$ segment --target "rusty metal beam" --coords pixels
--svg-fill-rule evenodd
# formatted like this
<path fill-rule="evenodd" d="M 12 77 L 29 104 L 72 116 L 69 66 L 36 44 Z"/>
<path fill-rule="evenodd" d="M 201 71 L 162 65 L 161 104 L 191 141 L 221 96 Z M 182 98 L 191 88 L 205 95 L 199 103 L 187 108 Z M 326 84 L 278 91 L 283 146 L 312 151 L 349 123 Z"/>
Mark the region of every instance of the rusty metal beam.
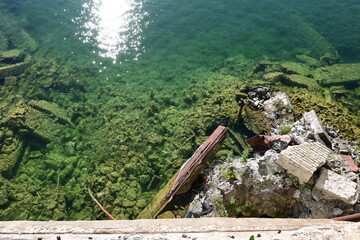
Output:
<path fill-rule="evenodd" d="M 222 126 L 218 126 L 218 127 L 210 136 L 195 152 L 182 166 L 172 187 L 168 194 L 166 195 L 166 199 L 168 202 L 172 200 L 173 196 L 187 192 L 195 179 L 193 175 L 194 173 L 198 175 L 199 170 L 203 170 L 208 161 L 203 160 L 209 160 L 209 155 L 213 155 L 217 152 L 227 135 L 228 128 Z M 192 182 L 189 182 L 191 176 L 194 178 Z M 187 186 L 184 187 L 185 182 Z"/>
<path fill-rule="evenodd" d="M 175 195 L 180 195 L 187 192 L 189 190 L 199 174 L 204 170 L 209 163 L 214 157 L 216 152 L 218 151 L 226 137 L 228 132 L 228 127 L 218 126 L 217 128 L 211 135 L 195 152 L 182 166 L 179 170 L 169 181 L 165 187 L 158 192 L 154 199 L 140 214 L 137 218 L 156 218 L 165 208 L 165 207 L 170 205 Z"/>
<path fill-rule="evenodd" d="M 341 221 L 347 221 L 356 222 L 360 222 L 360 213 L 355 213 L 357 214 L 353 214 L 345 216 L 344 216 L 333 218 L 332 219 L 332 220 Z"/>

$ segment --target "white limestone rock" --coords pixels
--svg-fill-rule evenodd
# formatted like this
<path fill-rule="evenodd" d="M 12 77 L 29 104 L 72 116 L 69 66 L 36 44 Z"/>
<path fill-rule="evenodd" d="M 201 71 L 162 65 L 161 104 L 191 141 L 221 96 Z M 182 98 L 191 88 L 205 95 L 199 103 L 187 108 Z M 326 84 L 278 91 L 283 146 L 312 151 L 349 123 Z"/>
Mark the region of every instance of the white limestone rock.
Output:
<path fill-rule="evenodd" d="M 330 170 L 323 168 L 319 177 L 315 185 L 315 189 L 320 190 L 322 194 L 323 194 L 330 199 L 338 199 L 343 201 L 348 204 L 352 205 L 356 202 L 358 197 L 357 190 L 357 184 L 354 182 Z"/>

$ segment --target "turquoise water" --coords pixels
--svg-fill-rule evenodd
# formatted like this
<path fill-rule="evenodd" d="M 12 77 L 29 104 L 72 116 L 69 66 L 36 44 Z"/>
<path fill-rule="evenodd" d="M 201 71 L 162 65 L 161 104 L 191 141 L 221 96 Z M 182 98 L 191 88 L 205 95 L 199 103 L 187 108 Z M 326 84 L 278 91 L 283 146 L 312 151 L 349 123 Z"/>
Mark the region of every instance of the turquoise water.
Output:
<path fill-rule="evenodd" d="M 217 124 L 229 123 L 227 117 L 212 115 L 215 102 L 207 101 L 208 96 L 217 94 L 216 90 L 229 83 L 245 80 L 240 67 L 254 60 L 269 60 L 273 61 L 294 60 L 297 54 L 306 54 L 318 59 L 325 54 L 329 46 L 335 49 L 343 62 L 359 62 L 360 56 L 360 4 L 358 0 L 297 1 L 283 0 L 206 0 L 157 0 L 1 0 L 0 5 L 1 13 L 0 35 L 5 32 L 9 43 L 0 42 L 0 49 L 20 48 L 31 55 L 36 62 L 23 76 L 19 77 L 17 94 L 26 100 L 44 100 L 55 103 L 67 112 L 73 126 L 59 130 L 58 138 L 48 144 L 29 138 L 29 147 L 14 176 L 5 184 L 0 177 L 0 186 L 8 186 L 9 203 L 0 204 L 0 219 L 10 220 L 17 219 L 45 220 L 52 219 L 105 219 L 87 195 L 87 187 L 91 188 L 106 208 L 118 218 L 135 218 L 151 199 L 153 195 L 172 175 L 191 154 Z M 18 34 L 24 28 L 29 35 Z M 196 104 L 204 105 L 201 113 Z M 226 98 L 219 93 L 218 99 Z M 223 68 L 229 71 L 222 75 Z"/>
<path fill-rule="evenodd" d="M 359 57 L 359 13 L 360 7 L 359 1 L 302 1 L 298 3 L 283 0 L 269 1 L 264 0 L 258 1 L 235 0 L 217 1 L 213 0 L 201 1 L 145 1 L 123 0 L 61 1 L 49 0 L 45 1 L 16 1 L 15 9 L 26 15 L 29 22 L 26 27 L 35 39 L 41 43 L 43 52 L 56 55 L 66 59 L 87 60 L 94 59 L 96 62 L 98 55 L 114 59 L 116 63 L 134 59 L 146 61 L 162 61 L 175 62 L 182 57 L 192 64 L 197 65 L 205 65 L 215 61 L 220 61 L 227 57 L 243 54 L 248 57 L 257 58 L 265 56 L 273 58 L 293 58 L 294 51 L 311 46 L 311 42 L 307 39 L 299 39 L 295 23 L 291 18 L 295 15 L 317 31 L 336 48 L 344 61 L 356 61 Z M 10 4 L 14 6 L 14 0 Z"/>
<path fill-rule="evenodd" d="M 359 12 L 360 8 L 358 1 L 302 1 L 298 3 L 283 0 L 271 1 L 228 0 L 219 2 L 214 0 L 200 1 L 157 1 L 113 0 L 61 1 L 51 0 L 41 1 L 25 0 L 12 3 L 13 9 L 27 16 L 28 22 L 26 28 L 41 45 L 39 52 L 44 56 L 53 56 L 66 61 L 70 60 L 79 64 L 89 65 L 98 70 L 102 79 L 116 79 L 119 71 L 126 73 L 130 71 L 142 76 L 147 73 L 147 79 L 129 79 L 130 82 L 137 81 L 151 86 L 166 81 L 168 85 L 189 82 L 189 72 L 201 69 L 211 69 L 214 65 L 223 63 L 225 59 L 240 55 L 254 59 L 265 58 L 275 60 L 293 59 L 296 54 L 309 53 L 317 58 L 321 55 L 309 36 L 304 35 L 304 30 L 299 27 L 298 19 L 324 37 L 337 51 L 344 62 L 354 62 L 359 60 L 360 56 L 359 38 L 360 26 Z"/>

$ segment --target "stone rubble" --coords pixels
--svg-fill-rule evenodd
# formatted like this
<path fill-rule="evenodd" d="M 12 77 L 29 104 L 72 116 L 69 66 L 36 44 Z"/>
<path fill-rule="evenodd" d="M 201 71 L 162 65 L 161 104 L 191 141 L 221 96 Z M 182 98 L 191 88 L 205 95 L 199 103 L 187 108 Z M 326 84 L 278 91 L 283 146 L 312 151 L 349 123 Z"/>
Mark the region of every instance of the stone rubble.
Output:
<path fill-rule="evenodd" d="M 330 170 L 323 168 L 319 177 L 315 185 L 315 189 L 319 190 L 326 196 L 331 199 L 339 199 L 343 201 L 348 204 L 353 205 L 358 200 L 357 187 L 356 183 Z"/>
<path fill-rule="evenodd" d="M 305 112 L 302 118 L 294 123 L 290 102 L 284 93 L 269 94 L 269 89 L 265 87 L 258 87 L 248 94 L 250 107 L 260 111 L 271 120 L 273 126 L 272 135 L 279 138 L 291 138 L 291 143 L 279 149 L 276 144 L 270 144 L 270 150 L 255 152 L 244 162 L 237 158 L 216 163 L 214 167 L 204 173 L 207 177 L 204 189 L 196 195 L 187 212 L 194 213 L 197 217 L 216 216 L 247 217 L 251 216 L 272 217 L 327 218 L 355 213 L 360 211 L 360 179 L 356 163 L 359 153 L 330 126 L 323 126 L 315 111 Z M 285 135 L 280 135 L 282 124 L 289 124 L 292 130 Z M 208 210 L 210 205 L 212 211 L 204 213 L 204 205 Z M 282 104 L 278 104 L 281 98 Z M 260 135 L 260 139 L 265 139 Z"/>

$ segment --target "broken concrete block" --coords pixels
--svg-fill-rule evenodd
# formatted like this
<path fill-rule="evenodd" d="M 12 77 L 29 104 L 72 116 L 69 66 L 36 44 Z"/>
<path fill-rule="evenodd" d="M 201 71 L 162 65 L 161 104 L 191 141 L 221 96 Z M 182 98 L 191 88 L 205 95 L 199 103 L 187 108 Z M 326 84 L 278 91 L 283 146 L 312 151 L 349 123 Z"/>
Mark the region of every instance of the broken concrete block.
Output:
<path fill-rule="evenodd" d="M 33 138 L 37 138 L 46 142 L 56 141 L 59 140 L 59 137 L 65 126 L 63 124 L 59 124 L 59 121 L 50 114 L 40 111 L 28 105 L 24 104 L 19 104 L 19 106 L 9 110 L 9 113 L 4 117 L 3 122 L 6 126 L 20 130 L 22 130 L 22 134 L 27 134 Z"/>
<path fill-rule="evenodd" d="M 289 75 L 283 75 L 283 76 L 280 80 L 285 84 L 292 86 L 304 87 L 313 88 L 317 88 L 318 86 L 318 85 L 314 79 L 301 75 L 296 74 L 293 74 Z"/>
<path fill-rule="evenodd" d="M 309 111 L 311 112 L 306 112 L 304 115 L 304 119 L 306 124 L 310 126 L 310 128 L 315 135 L 315 139 L 323 143 L 328 147 L 331 149 L 332 147 L 331 139 L 330 137 L 325 130 L 321 123 L 321 122 L 316 113 L 314 110 Z"/>
<path fill-rule="evenodd" d="M 263 75 L 263 79 L 267 81 L 275 81 L 282 77 L 284 74 L 281 72 L 269 72 L 271 73 L 267 73 Z"/>
<path fill-rule="evenodd" d="M 9 50 L 4 52 L 0 52 L 0 61 L 7 64 L 13 64 L 18 63 L 23 61 L 25 57 L 25 55 L 22 50 L 18 49 L 12 49 L 14 50 Z"/>
<path fill-rule="evenodd" d="M 264 100 L 263 106 L 264 110 L 263 113 L 268 120 L 269 118 L 274 128 L 279 128 L 280 125 L 287 125 L 288 123 L 292 123 L 294 120 L 291 102 L 289 96 L 285 93 L 281 92 L 277 92 L 269 99 L 265 101 Z"/>
<path fill-rule="evenodd" d="M 279 65 L 282 71 L 283 72 L 287 74 L 297 74 L 305 76 L 310 76 L 312 75 L 312 71 L 306 64 L 293 62 L 285 62 Z"/>
<path fill-rule="evenodd" d="M 52 116 L 56 117 L 61 124 L 67 124 L 71 125 L 72 124 L 70 119 L 67 115 L 67 112 L 56 104 L 57 103 L 50 102 L 43 100 L 31 100 L 28 104 L 32 107 L 38 110 L 47 114 L 54 115 Z"/>
<path fill-rule="evenodd" d="M 315 171 L 325 164 L 327 159 L 332 152 L 332 151 L 325 146 L 320 143 L 317 142 L 313 143 L 305 143 L 300 145 L 287 147 L 287 149 L 281 152 L 277 161 L 275 162 L 285 169 L 290 173 L 294 175 L 304 182 L 308 182 L 312 176 Z"/>
<path fill-rule="evenodd" d="M 359 80 L 360 80 L 360 64 L 358 63 L 355 63 L 351 64 L 337 64 L 316 69 L 314 72 L 314 78 L 318 80 L 320 84 L 325 86 L 338 85 L 357 85 Z"/>
<path fill-rule="evenodd" d="M 26 68 L 30 66 L 32 63 L 31 58 L 29 57 L 25 59 L 25 61 L 18 63 L 2 67 L 0 67 L 0 79 L 4 79 L 9 76 L 15 76 L 19 75 L 24 72 Z"/>
<path fill-rule="evenodd" d="M 322 194 L 331 199 L 338 199 L 343 201 L 348 204 L 353 205 L 357 200 L 357 184 L 354 182 L 330 170 L 326 169 L 322 169 L 320 176 L 317 181 L 315 185 L 315 189 L 320 190 Z"/>

